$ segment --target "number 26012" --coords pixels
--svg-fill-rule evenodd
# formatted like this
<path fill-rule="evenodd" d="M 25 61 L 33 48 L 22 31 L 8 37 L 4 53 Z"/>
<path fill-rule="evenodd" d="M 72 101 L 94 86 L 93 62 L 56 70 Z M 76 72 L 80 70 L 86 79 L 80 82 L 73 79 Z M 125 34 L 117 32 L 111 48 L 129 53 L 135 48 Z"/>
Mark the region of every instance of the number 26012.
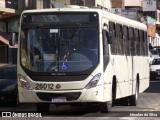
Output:
<path fill-rule="evenodd" d="M 49 83 L 51 84 L 41 83 L 36 83 L 35 86 L 36 84 L 35 89 L 38 90 L 50 90 L 54 89 L 54 84 Z"/>

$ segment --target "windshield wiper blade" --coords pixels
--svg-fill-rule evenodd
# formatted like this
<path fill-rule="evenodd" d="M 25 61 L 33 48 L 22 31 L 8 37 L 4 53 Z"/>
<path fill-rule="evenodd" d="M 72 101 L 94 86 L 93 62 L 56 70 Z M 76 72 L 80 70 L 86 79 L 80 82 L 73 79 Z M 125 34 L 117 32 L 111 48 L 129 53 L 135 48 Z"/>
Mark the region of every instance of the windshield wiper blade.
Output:
<path fill-rule="evenodd" d="M 48 36 L 43 26 L 44 25 L 38 24 L 37 24 L 35 25 L 39 28 L 37 29 L 42 29 L 46 37 L 50 39 L 49 40 L 52 38 Z"/>
<path fill-rule="evenodd" d="M 81 24 L 77 24 L 76 26 L 73 26 L 73 31 L 70 36 L 67 37 L 69 38 L 64 39 L 67 41 L 75 36 L 80 30 L 80 28 Z"/>

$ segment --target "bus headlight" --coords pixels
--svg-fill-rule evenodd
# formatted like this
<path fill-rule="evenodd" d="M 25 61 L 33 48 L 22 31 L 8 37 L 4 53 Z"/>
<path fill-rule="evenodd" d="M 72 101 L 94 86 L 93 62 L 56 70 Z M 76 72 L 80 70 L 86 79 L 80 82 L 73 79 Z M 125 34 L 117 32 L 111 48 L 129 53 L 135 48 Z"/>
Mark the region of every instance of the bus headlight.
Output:
<path fill-rule="evenodd" d="M 21 86 L 22 87 L 26 89 L 31 90 L 33 89 L 30 85 L 28 81 L 27 80 L 26 81 L 24 77 L 20 76 L 19 79 Z"/>
<path fill-rule="evenodd" d="M 91 80 L 85 87 L 87 89 L 89 89 L 96 86 L 101 76 L 101 73 L 99 73 L 95 75 Z"/>

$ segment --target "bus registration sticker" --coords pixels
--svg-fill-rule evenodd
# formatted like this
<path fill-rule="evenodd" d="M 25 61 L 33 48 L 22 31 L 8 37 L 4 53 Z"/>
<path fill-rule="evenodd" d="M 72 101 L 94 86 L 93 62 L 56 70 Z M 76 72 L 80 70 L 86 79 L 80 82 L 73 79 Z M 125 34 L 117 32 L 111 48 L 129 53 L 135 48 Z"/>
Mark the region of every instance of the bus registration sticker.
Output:
<path fill-rule="evenodd" d="M 52 98 L 51 101 L 54 102 L 66 102 L 66 100 L 67 102 L 66 97 L 55 97 L 57 98 Z"/>

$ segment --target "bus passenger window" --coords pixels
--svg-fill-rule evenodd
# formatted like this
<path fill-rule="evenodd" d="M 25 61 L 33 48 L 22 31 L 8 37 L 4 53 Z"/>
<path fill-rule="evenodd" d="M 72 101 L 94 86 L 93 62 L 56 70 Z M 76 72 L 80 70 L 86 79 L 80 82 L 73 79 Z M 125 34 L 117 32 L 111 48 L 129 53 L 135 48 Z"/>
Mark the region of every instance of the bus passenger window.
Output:
<path fill-rule="evenodd" d="M 137 44 L 138 36 L 138 32 L 136 28 L 134 31 L 134 35 L 135 47 L 135 55 L 137 55 Z"/>
<path fill-rule="evenodd" d="M 109 62 L 109 52 L 108 43 L 107 38 L 108 40 L 107 35 L 108 37 L 107 33 L 108 34 L 106 30 L 102 30 L 103 40 L 103 53 L 104 67 L 104 71 L 106 67 Z"/>
<path fill-rule="evenodd" d="M 134 32 L 135 40 L 135 48 L 136 46 L 135 51 L 136 49 L 135 53 L 138 57 L 140 54 L 140 48 L 139 35 L 139 30 L 137 29 L 136 28 Z"/>
<path fill-rule="evenodd" d="M 145 45 L 145 53 L 146 51 L 145 56 L 148 56 L 148 43 L 147 36 L 147 32 L 144 32 Z"/>
<path fill-rule="evenodd" d="M 112 39 L 111 50 L 111 54 L 116 55 L 117 53 L 117 48 L 116 43 L 117 45 L 116 36 L 116 30 L 115 26 L 116 28 L 115 23 L 111 22 L 109 22 L 109 30 L 112 34 Z"/>
<path fill-rule="evenodd" d="M 128 28 L 127 26 L 123 26 L 124 40 L 124 52 L 126 55 L 130 55 L 130 54 L 129 47 L 130 49 L 129 42 L 129 35 L 128 31 L 129 33 Z"/>
<path fill-rule="evenodd" d="M 143 57 L 145 53 L 144 42 L 144 31 L 140 30 L 140 44 L 141 50 L 141 54 Z"/>
<path fill-rule="evenodd" d="M 134 32 L 133 28 L 130 27 L 129 30 L 129 38 L 130 42 L 129 40 L 130 44 L 130 51 L 131 55 L 133 55 L 134 57 L 135 53 L 135 43 L 134 36 Z"/>
<path fill-rule="evenodd" d="M 123 50 L 123 38 L 122 25 L 118 24 L 116 24 L 116 34 L 117 44 L 117 48 L 118 52 L 117 50 L 118 54 L 122 55 L 124 53 Z"/>

